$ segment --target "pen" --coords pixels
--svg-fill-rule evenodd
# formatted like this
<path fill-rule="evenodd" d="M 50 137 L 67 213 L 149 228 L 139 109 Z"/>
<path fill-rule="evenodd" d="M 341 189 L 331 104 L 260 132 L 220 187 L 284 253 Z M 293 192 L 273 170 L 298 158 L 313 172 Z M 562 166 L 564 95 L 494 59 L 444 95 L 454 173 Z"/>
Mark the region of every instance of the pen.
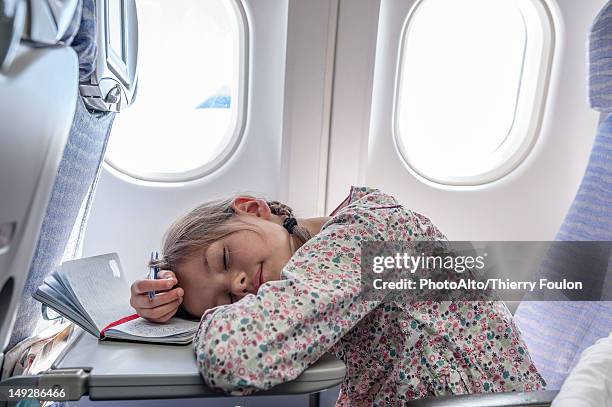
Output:
<path fill-rule="evenodd" d="M 151 266 L 150 268 L 149 275 L 149 279 L 153 280 L 156 279 L 158 268 L 156 267 Z M 152 300 L 155 296 L 155 291 L 153 290 L 148 292 L 149 299 Z M 158 252 L 155 252 L 155 260 L 159 259 L 158 258 Z M 151 254 L 151 262 L 154 258 L 154 255 L 152 251 Z"/>

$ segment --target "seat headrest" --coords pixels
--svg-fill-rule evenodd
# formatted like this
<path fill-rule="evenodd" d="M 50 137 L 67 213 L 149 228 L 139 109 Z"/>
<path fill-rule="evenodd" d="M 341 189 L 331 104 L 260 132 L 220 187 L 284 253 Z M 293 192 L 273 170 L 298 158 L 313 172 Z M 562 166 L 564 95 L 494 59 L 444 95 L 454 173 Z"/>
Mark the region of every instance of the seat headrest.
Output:
<path fill-rule="evenodd" d="M 27 19 L 26 28 L 22 37 L 38 44 L 54 45 L 59 43 L 63 39 L 75 16 L 79 0 L 27 0 L 29 18 Z"/>
<path fill-rule="evenodd" d="M 0 0 L 0 70 L 9 66 L 14 56 L 21 38 L 26 18 L 26 8 L 25 1 L 21 0 L 17 2 L 9 2 L 6 0 Z"/>
<path fill-rule="evenodd" d="M 49 45 L 51 46 L 71 40 L 76 32 L 80 18 L 79 0 L 0 0 L 0 68 L 5 68 L 9 66 L 19 42 L 23 39 L 41 46 Z"/>
<path fill-rule="evenodd" d="M 589 103 L 592 108 L 601 112 L 612 112 L 612 1 L 608 1 L 596 17 L 591 28 L 588 38 L 588 64 L 589 70 L 588 87 Z"/>

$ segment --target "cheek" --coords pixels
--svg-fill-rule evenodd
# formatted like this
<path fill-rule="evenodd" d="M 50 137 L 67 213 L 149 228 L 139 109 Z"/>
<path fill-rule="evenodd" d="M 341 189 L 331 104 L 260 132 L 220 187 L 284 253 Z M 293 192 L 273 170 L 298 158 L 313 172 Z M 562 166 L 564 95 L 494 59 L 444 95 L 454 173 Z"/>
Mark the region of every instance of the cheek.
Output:
<path fill-rule="evenodd" d="M 281 233 L 277 233 L 272 240 L 271 238 L 268 246 L 272 249 L 272 250 L 275 255 L 279 257 L 283 257 L 290 253 L 290 249 L 288 235 L 284 235 Z"/>
<path fill-rule="evenodd" d="M 203 313 L 205 307 L 203 295 L 198 295 L 197 290 L 189 289 L 186 290 L 183 286 L 184 292 L 183 301 L 182 306 L 192 315 L 200 317 Z"/>
<path fill-rule="evenodd" d="M 251 265 L 258 262 L 263 258 L 269 257 L 270 253 L 274 253 L 274 247 L 270 247 L 265 241 L 259 241 L 252 240 L 249 242 L 245 242 L 238 250 L 237 248 L 235 254 L 235 259 L 240 266 L 247 265 Z"/>
<path fill-rule="evenodd" d="M 183 307 L 190 312 L 195 314 L 192 310 L 202 309 L 205 294 L 204 296 L 204 290 L 207 285 L 204 276 L 184 276 L 176 276 L 179 280 L 178 287 L 182 288 L 184 292 L 183 299 Z"/>

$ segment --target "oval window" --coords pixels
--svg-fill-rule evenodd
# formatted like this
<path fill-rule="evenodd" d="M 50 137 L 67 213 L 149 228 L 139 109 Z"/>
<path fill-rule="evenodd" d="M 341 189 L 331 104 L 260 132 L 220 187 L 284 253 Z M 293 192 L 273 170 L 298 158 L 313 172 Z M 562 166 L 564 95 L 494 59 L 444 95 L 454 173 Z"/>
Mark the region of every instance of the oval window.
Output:
<path fill-rule="evenodd" d="M 553 32 L 550 16 L 542 1 L 536 0 L 421 0 L 409 15 L 404 27 L 396 91 L 394 128 L 396 145 L 407 164 L 416 174 L 435 183 L 447 185 L 479 185 L 499 179 L 514 169 L 525 157 L 535 141 L 539 126 L 553 48 Z"/>
<path fill-rule="evenodd" d="M 116 116 L 107 150 L 106 162 L 120 172 L 138 179 L 152 181 L 185 181 L 198 178 L 217 169 L 236 148 L 243 129 L 246 97 L 247 26 L 242 5 L 237 1 L 208 0 L 183 0 L 179 2 L 152 0 L 137 0 L 139 32 L 138 95 L 132 106 Z"/>

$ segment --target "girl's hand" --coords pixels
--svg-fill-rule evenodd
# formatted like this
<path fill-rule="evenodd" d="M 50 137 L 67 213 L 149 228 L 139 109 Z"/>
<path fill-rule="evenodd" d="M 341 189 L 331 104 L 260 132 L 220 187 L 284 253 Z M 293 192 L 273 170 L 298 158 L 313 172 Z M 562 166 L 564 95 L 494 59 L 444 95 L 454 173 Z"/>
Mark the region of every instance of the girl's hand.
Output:
<path fill-rule="evenodd" d="M 157 273 L 158 278 L 154 280 L 144 279 L 135 281 L 131 287 L 131 293 L 130 304 L 136 311 L 138 315 L 152 322 L 163 323 L 170 319 L 177 311 L 179 306 L 183 300 L 184 290 L 179 287 L 172 289 L 178 282 L 177 278 L 173 272 L 169 270 L 163 270 Z M 149 300 L 148 291 L 156 291 L 156 295 Z"/>

